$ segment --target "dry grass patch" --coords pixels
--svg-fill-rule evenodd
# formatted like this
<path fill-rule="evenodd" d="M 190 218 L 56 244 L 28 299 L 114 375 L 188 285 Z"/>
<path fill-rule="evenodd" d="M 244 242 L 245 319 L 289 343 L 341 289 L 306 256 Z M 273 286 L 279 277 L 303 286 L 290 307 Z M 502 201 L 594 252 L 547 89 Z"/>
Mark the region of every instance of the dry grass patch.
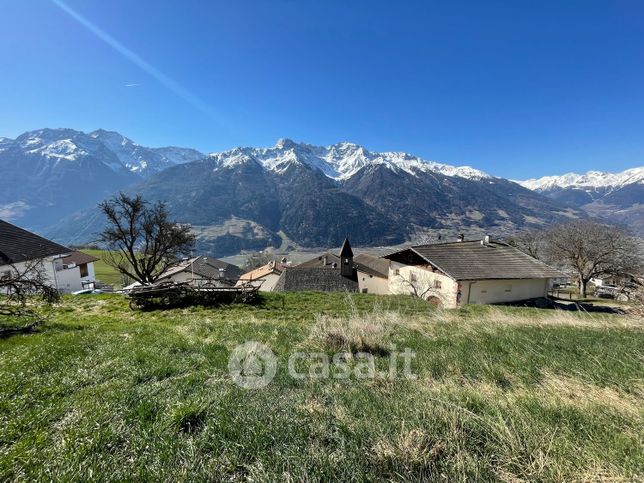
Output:
<path fill-rule="evenodd" d="M 542 394 L 544 398 L 558 400 L 567 404 L 581 408 L 596 405 L 606 406 L 621 413 L 625 413 L 640 420 L 644 410 L 644 387 L 640 385 L 635 386 L 638 395 L 631 395 L 609 387 L 601 387 L 586 383 L 576 378 L 562 376 L 546 373 L 538 391 Z"/>
<path fill-rule="evenodd" d="M 392 337 L 394 328 L 400 324 L 400 314 L 395 312 L 376 311 L 366 314 L 355 314 L 347 318 L 338 318 L 325 315 L 318 315 L 310 333 L 310 338 L 333 350 L 353 353 L 364 352 L 376 355 L 385 355 L 390 352 L 392 345 Z"/>
<path fill-rule="evenodd" d="M 392 440 L 384 438 L 376 442 L 372 449 L 372 453 L 376 460 L 381 461 L 392 461 L 408 463 L 415 465 L 427 465 L 432 461 L 438 458 L 443 450 L 443 443 L 439 440 L 434 440 L 424 431 L 420 429 L 414 429 L 402 433 Z"/>
<path fill-rule="evenodd" d="M 430 333 L 433 325 L 440 324 L 458 325 L 459 330 L 468 326 L 474 326 L 478 329 L 481 325 L 498 326 L 541 326 L 548 327 L 564 326 L 584 328 L 612 328 L 644 330 L 644 318 L 629 314 L 625 315 L 599 314 L 558 310 L 511 309 L 500 306 L 488 306 L 484 307 L 476 307 L 477 312 L 465 317 L 460 310 L 437 309 L 430 312 L 426 315 L 404 316 L 400 314 L 391 314 L 390 318 L 395 320 L 400 324 L 423 333 Z"/>

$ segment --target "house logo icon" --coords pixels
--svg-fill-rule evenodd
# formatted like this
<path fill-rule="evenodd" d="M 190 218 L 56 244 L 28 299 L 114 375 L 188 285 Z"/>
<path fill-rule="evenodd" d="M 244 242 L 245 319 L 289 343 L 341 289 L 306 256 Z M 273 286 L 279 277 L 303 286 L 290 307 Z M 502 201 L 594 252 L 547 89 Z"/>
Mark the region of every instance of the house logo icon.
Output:
<path fill-rule="evenodd" d="M 250 341 L 235 347 L 229 358 L 228 367 L 229 373 L 236 385 L 245 389 L 258 389 L 266 387 L 274 378 L 277 370 L 277 363 L 276 356 L 268 346 L 259 342 L 254 341 Z"/>

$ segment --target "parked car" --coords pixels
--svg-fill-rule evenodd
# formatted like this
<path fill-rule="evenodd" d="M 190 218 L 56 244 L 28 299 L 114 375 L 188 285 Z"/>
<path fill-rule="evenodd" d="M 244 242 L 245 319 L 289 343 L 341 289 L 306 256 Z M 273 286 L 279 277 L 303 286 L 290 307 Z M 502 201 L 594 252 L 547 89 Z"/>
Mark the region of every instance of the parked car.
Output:
<path fill-rule="evenodd" d="M 72 295 L 81 295 L 98 294 L 102 294 L 103 292 L 102 290 L 98 289 L 83 289 L 78 291 L 72 292 Z"/>
<path fill-rule="evenodd" d="M 618 287 L 611 285 L 603 285 L 595 288 L 595 296 L 599 298 L 614 299 L 619 291 Z"/>

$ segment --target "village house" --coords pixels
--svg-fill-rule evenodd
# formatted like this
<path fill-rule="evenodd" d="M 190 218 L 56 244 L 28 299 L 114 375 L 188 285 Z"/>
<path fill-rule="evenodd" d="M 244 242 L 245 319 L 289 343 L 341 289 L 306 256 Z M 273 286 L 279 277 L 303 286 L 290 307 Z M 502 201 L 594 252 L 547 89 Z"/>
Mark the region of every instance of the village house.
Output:
<path fill-rule="evenodd" d="M 354 256 L 349 240 L 345 238 L 339 254 L 326 253 L 296 266 L 284 270 L 275 286 L 275 291 L 341 291 L 384 294 L 389 294 L 388 280 L 389 261 L 365 254 Z"/>
<path fill-rule="evenodd" d="M 56 271 L 59 290 L 66 292 L 75 292 L 81 290 L 92 289 L 96 289 L 97 282 L 95 274 L 94 262 L 98 260 L 97 258 L 80 251 L 74 251 L 60 259 L 62 266 L 62 270 Z"/>
<path fill-rule="evenodd" d="M 179 282 L 188 282 L 196 286 L 209 285 L 234 286 L 240 276 L 242 271 L 239 267 L 211 257 L 200 256 L 183 259 L 171 266 L 158 278 L 158 282 L 168 281 Z"/>
<path fill-rule="evenodd" d="M 392 293 L 401 294 L 414 293 L 446 308 L 453 308 L 467 304 L 482 304 L 514 302 L 546 297 L 551 279 L 565 277 L 562 273 L 535 259 L 508 244 L 485 237 L 481 240 L 471 241 L 462 241 L 412 246 L 384 256 L 390 261 L 389 285 Z"/>
<path fill-rule="evenodd" d="M 272 260 L 268 263 L 255 269 L 241 275 L 237 283 L 237 286 L 248 284 L 259 288 L 259 290 L 268 292 L 273 291 L 283 271 L 290 266 L 285 258 L 280 261 Z"/>
<path fill-rule="evenodd" d="M 0 276 L 10 276 L 12 272 L 25 270 L 27 266 L 37 263 L 43 270 L 47 280 L 60 292 L 69 293 L 88 288 L 94 288 L 95 281 L 94 262 L 96 258 L 78 251 L 68 248 L 0 219 Z"/>

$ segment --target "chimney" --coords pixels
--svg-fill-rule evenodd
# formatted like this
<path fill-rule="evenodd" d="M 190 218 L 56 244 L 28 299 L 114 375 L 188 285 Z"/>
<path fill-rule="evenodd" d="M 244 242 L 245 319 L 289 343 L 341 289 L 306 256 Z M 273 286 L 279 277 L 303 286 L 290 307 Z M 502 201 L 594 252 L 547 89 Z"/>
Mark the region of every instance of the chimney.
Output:
<path fill-rule="evenodd" d="M 459 242 L 463 242 L 465 237 L 464 234 L 459 234 L 457 238 L 458 243 Z"/>
<path fill-rule="evenodd" d="M 327 255 L 324 255 L 322 258 L 322 266 L 326 266 L 327 265 L 327 261 L 328 261 Z"/>
<path fill-rule="evenodd" d="M 489 235 L 485 235 L 483 240 L 485 245 L 489 245 L 490 241 L 490 237 Z"/>

